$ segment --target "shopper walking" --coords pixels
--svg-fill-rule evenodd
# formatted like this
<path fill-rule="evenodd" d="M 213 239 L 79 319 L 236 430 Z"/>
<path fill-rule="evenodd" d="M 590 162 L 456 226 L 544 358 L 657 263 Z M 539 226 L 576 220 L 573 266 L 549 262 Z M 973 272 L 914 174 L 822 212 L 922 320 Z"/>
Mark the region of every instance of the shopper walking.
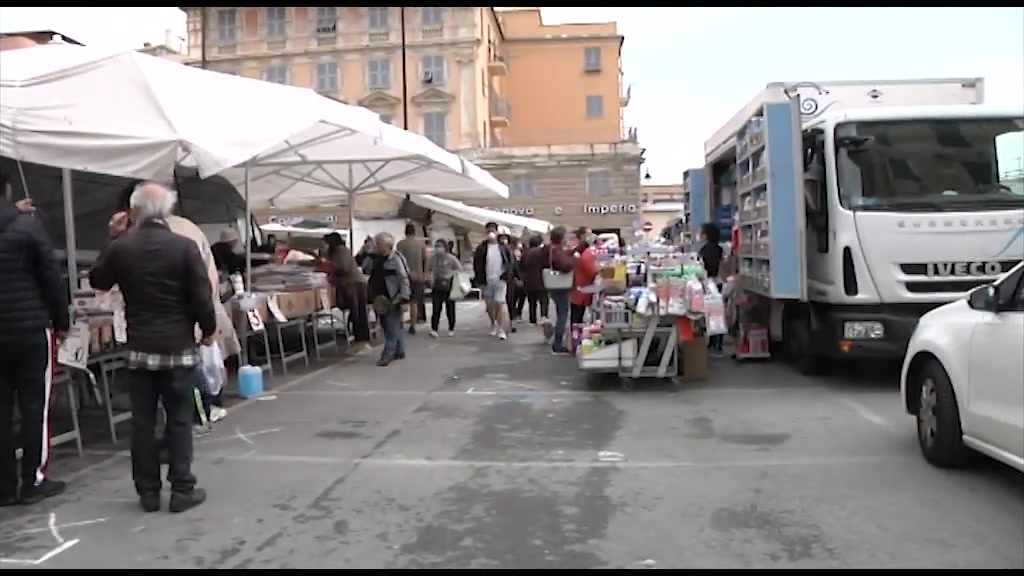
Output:
<path fill-rule="evenodd" d="M 5 175 L 0 174 L 0 316 L 0 507 L 18 503 L 32 504 L 65 491 L 65 483 L 51 479 L 46 475 L 50 452 L 49 410 L 55 354 L 54 340 L 62 340 L 70 328 L 68 288 L 62 281 L 52 244 L 42 224 L 31 212 L 31 202 L 23 201 L 16 205 L 9 200 L 10 190 Z M 19 477 L 13 428 L 13 412 L 16 405 L 21 416 L 21 438 L 22 456 L 19 494 Z"/>
<path fill-rule="evenodd" d="M 456 323 L 456 304 L 451 298 L 452 285 L 457 273 L 461 270 L 461 263 L 454 255 L 449 252 L 447 240 L 440 239 L 435 242 L 434 249 L 429 260 L 428 269 L 431 287 L 431 299 L 432 307 L 430 337 L 438 337 L 438 331 L 443 307 L 448 323 L 448 335 L 453 337 Z"/>
<path fill-rule="evenodd" d="M 170 456 L 168 479 L 171 484 L 170 511 L 181 512 L 199 505 L 206 500 L 206 491 L 195 487 L 196 479 L 192 473 L 194 388 L 203 377 L 199 369 L 200 359 L 195 340 L 195 328 L 198 323 L 203 345 L 212 344 L 217 330 L 216 314 L 211 292 L 207 266 L 195 242 L 172 231 L 168 222 L 175 203 L 175 194 L 159 184 L 147 183 L 137 187 L 130 199 L 130 210 L 137 227 L 112 241 L 101 253 L 89 274 L 91 286 L 107 291 L 117 284 L 124 298 L 128 337 L 129 389 L 133 415 L 131 451 L 134 483 L 143 509 L 152 513 L 160 508 L 160 463 L 155 431 L 158 401 L 163 404 L 167 417 L 165 438 Z"/>
<path fill-rule="evenodd" d="M 366 278 L 342 236 L 337 231 L 323 237 L 327 250 L 327 257 L 330 262 L 336 294 L 336 301 L 339 308 L 348 309 L 352 335 L 356 347 L 363 348 L 369 345 L 370 337 L 367 304 L 367 291 Z"/>
<path fill-rule="evenodd" d="M 566 232 L 564 227 L 558 226 L 550 232 L 550 245 L 545 247 L 544 254 L 546 261 L 545 269 L 549 269 L 562 273 L 572 273 L 577 264 L 577 259 L 565 248 Z M 552 350 L 554 354 L 565 354 L 570 353 L 565 345 L 565 336 L 569 320 L 570 310 L 570 295 L 571 289 L 548 290 L 550 297 L 554 304 L 556 317 L 553 329 Z"/>
<path fill-rule="evenodd" d="M 548 316 L 549 300 L 547 293 L 544 288 L 542 272 L 547 265 L 546 255 L 542 246 L 542 237 L 534 236 L 529 239 L 527 251 L 523 255 L 520 273 L 523 281 L 523 286 L 526 296 L 528 311 L 528 320 L 531 325 L 538 325 L 538 312 L 540 321 L 546 320 Z"/>
<path fill-rule="evenodd" d="M 714 223 L 707 222 L 701 225 L 699 240 L 703 243 L 698 251 L 698 255 L 704 266 L 708 279 L 714 282 L 720 293 L 724 285 L 719 277 L 720 268 L 724 253 L 723 249 L 720 244 L 720 233 L 718 228 Z M 713 353 L 718 354 L 723 352 L 724 335 L 713 335 L 708 338 L 708 347 Z"/>
<path fill-rule="evenodd" d="M 403 256 L 408 266 L 410 281 L 411 297 L 409 309 L 409 334 L 415 334 L 417 324 L 426 317 L 424 300 L 425 286 L 426 246 L 423 239 L 417 238 L 415 225 L 409 223 L 404 227 L 405 238 L 399 241 L 395 249 Z"/>
<path fill-rule="evenodd" d="M 403 312 L 409 305 L 411 296 L 410 275 L 405 258 L 394 247 L 394 239 L 389 233 L 378 233 L 375 238 L 376 253 L 366 256 L 362 268 L 368 275 L 368 294 L 384 332 L 384 349 L 376 365 L 385 367 L 394 361 L 405 358 L 406 353 L 402 326 Z"/>
<path fill-rule="evenodd" d="M 579 227 L 575 233 L 575 246 L 572 253 L 578 260 L 574 270 L 574 282 L 573 289 L 570 295 L 570 320 L 572 324 L 578 324 L 583 322 L 585 311 L 592 303 L 594 295 L 581 291 L 581 289 L 592 285 L 596 279 L 600 271 L 593 248 L 595 237 L 588 227 Z"/>
<path fill-rule="evenodd" d="M 511 277 L 513 257 L 507 246 L 498 242 L 498 224 L 489 221 L 484 228 L 488 231 L 486 239 L 475 249 L 473 258 L 474 282 L 481 287 L 481 296 L 484 300 L 491 329 L 491 335 L 503 340 L 507 339 L 508 314 L 507 297 L 508 283 Z"/>

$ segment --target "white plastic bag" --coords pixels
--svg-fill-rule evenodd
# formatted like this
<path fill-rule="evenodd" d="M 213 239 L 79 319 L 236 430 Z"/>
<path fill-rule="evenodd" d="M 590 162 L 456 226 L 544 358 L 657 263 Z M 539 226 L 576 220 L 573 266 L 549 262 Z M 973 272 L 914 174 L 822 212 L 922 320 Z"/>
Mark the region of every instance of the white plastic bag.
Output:
<path fill-rule="evenodd" d="M 452 284 L 449 297 L 452 301 L 458 301 L 463 300 L 472 288 L 471 283 L 467 275 L 462 272 L 456 272 L 452 280 Z"/>
<path fill-rule="evenodd" d="M 224 357 L 219 343 L 215 342 L 209 346 L 200 346 L 201 366 L 202 373 L 206 384 L 206 392 L 211 395 L 215 396 L 220 393 L 224 385 L 225 377 Z"/>

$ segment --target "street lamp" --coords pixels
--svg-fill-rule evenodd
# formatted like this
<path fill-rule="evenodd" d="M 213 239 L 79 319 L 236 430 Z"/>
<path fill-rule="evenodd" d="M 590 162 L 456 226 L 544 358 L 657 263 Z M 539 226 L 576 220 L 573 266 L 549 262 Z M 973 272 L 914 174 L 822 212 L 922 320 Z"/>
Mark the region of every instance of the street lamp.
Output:
<path fill-rule="evenodd" d="M 405 7 L 400 7 L 400 39 L 401 61 L 401 92 L 403 123 L 403 129 L 408 130 L 409 126 L 408 111 L 408 89 L 407 66 L 407 43 L 405 17 L 406 17 L 406 11 Z"/>

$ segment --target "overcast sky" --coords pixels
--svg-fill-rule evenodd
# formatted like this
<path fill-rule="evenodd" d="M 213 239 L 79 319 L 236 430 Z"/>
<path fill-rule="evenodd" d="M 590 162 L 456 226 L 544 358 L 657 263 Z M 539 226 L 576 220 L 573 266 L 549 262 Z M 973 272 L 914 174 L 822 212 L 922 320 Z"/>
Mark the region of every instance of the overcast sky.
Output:
<path fill-rule="evenodd" d="M 638 128 L 653 183 L 676 183 L 685 169 L 703 164 L 703 142 L 771 81 L 945 77 L 985 77 L 987 103 L 1020 106 L 1024 103 L 1024 8 L 640 8 L 586 7 L 582 8 L 543 8 L 546 23 L 616 21 L 625 37 L 623 67 L 634 94 L 626 115 L 627 124 Z M 136 48 L 145 42 L 163 43 L 166 28 L 176 36 L 184 36 L 184 14 L 175 7 L 83 8 L 0 7 L 0 31 L 52 28 L 87 44 Z"/>

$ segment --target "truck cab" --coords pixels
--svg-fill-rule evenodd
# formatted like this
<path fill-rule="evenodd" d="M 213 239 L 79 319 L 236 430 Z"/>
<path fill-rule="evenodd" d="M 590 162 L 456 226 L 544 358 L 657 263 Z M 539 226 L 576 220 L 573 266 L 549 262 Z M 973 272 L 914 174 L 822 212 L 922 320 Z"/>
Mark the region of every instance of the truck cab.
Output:
<path fill-rule="evenodd" d="M 852 109 L 825 114 L 804 125 L 801 136 L 804 169 L 806 305 L 796 325 L 790 317 L 789 330 L 809 331 L 809 340 L 798 334 L 795 344 L 817 343 L 797 352 L 815 358 L 846 356 L 901 358 L 920 315 L 959 297 L 974 287 L 994 281 L 1024 258 L 1024 110 L 1010 111 L 978 106 L 915 106 L 874 109 Z"/>

